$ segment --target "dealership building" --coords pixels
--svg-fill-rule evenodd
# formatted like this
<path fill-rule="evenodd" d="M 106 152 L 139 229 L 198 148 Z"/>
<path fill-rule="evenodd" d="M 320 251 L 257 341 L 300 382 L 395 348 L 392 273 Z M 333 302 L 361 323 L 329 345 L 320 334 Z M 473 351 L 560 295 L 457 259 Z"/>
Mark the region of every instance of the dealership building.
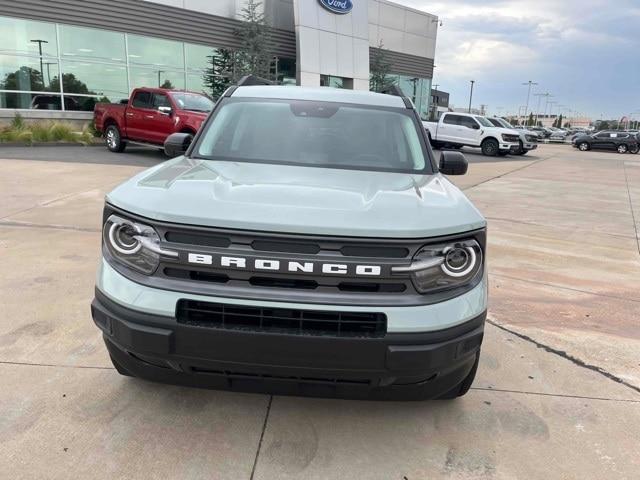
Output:
<path fill-rule="evenodd" d="M 208 92 L 204 76 L 220 49 L 233 50 L 241 47 L 236 32 L 241 23 L 239 19 L 247 0 L 19 0 L 0 0 L 0 121 L 13 117 L 17 111 L 27 118 L 65 118 L 71 120 L 89 119 L 96 101 L 120 102 L 136 87 L 163 87 Z M 414 102 L 423 116 L 428 116 L 438 20 L 436 16 L 385 0 L 263 0 L 260 7 L 272 29 L 274 78 L 280 83 L 307 86 L 329 86 L 365 90 L 369 89 L 371 50 L 382 43 L 395 81 Z"/>

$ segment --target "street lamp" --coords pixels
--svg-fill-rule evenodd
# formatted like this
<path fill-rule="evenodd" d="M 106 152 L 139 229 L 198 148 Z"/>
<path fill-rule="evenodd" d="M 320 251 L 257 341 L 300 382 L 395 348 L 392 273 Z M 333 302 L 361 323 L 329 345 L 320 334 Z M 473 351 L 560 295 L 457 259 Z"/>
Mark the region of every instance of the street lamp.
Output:
<path fill-rule="evenodd" d="M 468 113 L 471 113 L 472 100 L 473 96 L 473 92 L 475 81 L 476 80 L 471 80 L 470 83 L 470 95 L 469 104 Z"/>
<path fill-rule="evenodd" d="M 40 63 L 40 70 L 42 81 L 43 85 L 44 83 L 43 60 L 42 57 L 42 44 L 48 44 L 49 42 L 45 40 L 41 39 L 33 39 L 29 41 L 32 43 L 36 43 L 38 44 Z"/>
<path fill-rule="evenodd" d="M 528 91 L 526 105 L 525 112 L 525 116 L 528 112 L 529 103 L 530 99 L 531 91 L 533 85 L 537 85 L 539 84 L 530 80 L 528 82 L 521 84 L 524 85 L 528 85 Z"/>

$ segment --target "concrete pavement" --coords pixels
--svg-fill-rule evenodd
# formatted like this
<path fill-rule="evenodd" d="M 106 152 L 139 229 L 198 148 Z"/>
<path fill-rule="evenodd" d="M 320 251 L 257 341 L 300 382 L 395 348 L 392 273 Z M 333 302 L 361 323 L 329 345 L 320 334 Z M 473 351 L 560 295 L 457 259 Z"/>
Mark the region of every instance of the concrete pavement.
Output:
<path fill-rule="evenodd" d="M 101 148 L 0 149 L 0 377 L 3 381 L 0 391 L 0 472 L 8 478 L 308 479 L 343 478 L 390 479 L 487 478 L 512 479 L 634 479 L 639 471 L 638 441 L 640 437 L 639 284 L 640 156 L 575 151 L 567 146 L 543 146 L 534 155 L 478 162 L 472 153 L 469 175 L 455 179 L 489 219 L 489 251 L 491 290 L 490 318 L 478 377 L 470 394 L 454 402 L 382 403 L 253 395 L 170 387 L 122 377 L 113 371 L 98 331 L 90 321 L 89 308 L 99 250 L 102 197 L 118 182 L 163 159 L 154 150 L 114 156 Z"/>

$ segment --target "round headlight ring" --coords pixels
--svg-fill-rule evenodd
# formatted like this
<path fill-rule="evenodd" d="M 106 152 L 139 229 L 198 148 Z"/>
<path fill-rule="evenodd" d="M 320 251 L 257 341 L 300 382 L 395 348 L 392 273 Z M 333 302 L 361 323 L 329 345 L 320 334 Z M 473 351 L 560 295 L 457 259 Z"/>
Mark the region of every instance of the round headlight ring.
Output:
<path fill-rule="evenodd" d="M 121 240 L 120 234 L 124 228 L 129 228 L 134 230 L 138 234 L 142 234 L 141 228 L 132 222 L 122 221 L 118 223 L 113 223 L 109 229 L 108 237 L 112 248 L 113 248 L 119 253 L 126 255 L 131 255 L 137 253 L 142 247 L 142 243 L 136 240 L 135 243 L 129 244 L 126 243 Z"/>
<path fill-rule="evenodd" d="M 447 275 L 454 278 L 461 278 L 470 274 L 476 266 L 477 260 L 477 255 L 475 251 L 472 247 L 464 246 L 466 247 L 456 246 L 448 246 L 442 251 L 445 256 L 445 259 L 441 266 L 442 271 Z M 461 250 L 467 261 L 461 267 L 452 266 L 449 262 L 452 257 L 458 250 Z"/>

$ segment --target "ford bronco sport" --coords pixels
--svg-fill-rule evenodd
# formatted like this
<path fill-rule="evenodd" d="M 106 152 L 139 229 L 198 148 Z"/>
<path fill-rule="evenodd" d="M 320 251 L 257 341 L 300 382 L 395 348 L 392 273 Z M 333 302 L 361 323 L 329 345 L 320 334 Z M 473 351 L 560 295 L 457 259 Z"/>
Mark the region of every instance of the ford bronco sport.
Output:
<path fill-rule="evenodd" d="M 285 394 L 384 399 L 454 398 L 467 393 L 477 369 L 487 307 L 486 220 L 445 175 L 465 174 L 468 165 L 461 152 L 443 152 L 437 164 L 413 103 L 394 89 L 395 95 L 335 89 L 261 85 L 250 78 L 225 92 L 195 138 L 182 132 L 171 135 L 165 145 L 169 152 L 184 154 L 132 177 L 107 195 L 103 221 L 103 247 L 92 311 L 94 322 L 101 330 L 114 365 L 121 374 L 176 384 Z"/>

